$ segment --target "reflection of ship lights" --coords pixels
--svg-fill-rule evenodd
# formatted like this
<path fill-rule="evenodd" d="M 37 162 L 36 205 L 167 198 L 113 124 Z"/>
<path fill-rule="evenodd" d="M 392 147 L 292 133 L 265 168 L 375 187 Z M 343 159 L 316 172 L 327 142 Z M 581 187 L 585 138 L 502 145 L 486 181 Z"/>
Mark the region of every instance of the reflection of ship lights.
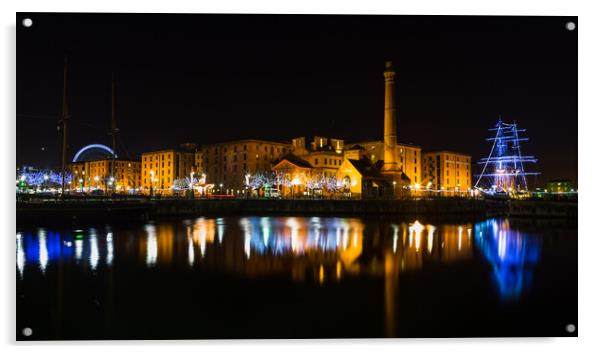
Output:
<path fill-rule="evenodd" d="M 484 256 L 493 268 L 492 276 L 495 281 L 500 295 L 503 300 L 510 300 L 519 298 L 525 289 L 531 286 L 534 266 L 539 262 L 541 251 L 541 238 L 537 235 L 531 235 L 510 229 L 509 222 L 493 219 L 475 225 L 475 230 L 478 236 L 475 241 Z"/>

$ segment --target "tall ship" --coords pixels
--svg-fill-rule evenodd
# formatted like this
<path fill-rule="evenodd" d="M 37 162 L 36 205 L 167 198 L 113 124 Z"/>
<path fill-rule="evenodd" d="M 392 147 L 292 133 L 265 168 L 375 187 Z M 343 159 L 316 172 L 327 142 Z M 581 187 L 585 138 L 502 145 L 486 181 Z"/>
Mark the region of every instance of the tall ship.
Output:
<path fill-rule="evenodd" d="M 526 129 L 519 129 L 517 122 L 509 123 L 503 122 L 501 116 L 493 129 L 489 129 L 493 136 L 485 140 L 492 143 L 489 155 L 480 159 L 478 162 L 481 171 L 476 180 L 475 187 L 477 189 L 486 195 L 501 197 L 519 197 L 529 194 L 528 176 L 537 176 L 539 172 L 529 170 L 525 167 L 536 164 L 537 160 L 533 155 L 523 155 L 521 148 L 521 142 L 527 141 L 526 133 Z"/>

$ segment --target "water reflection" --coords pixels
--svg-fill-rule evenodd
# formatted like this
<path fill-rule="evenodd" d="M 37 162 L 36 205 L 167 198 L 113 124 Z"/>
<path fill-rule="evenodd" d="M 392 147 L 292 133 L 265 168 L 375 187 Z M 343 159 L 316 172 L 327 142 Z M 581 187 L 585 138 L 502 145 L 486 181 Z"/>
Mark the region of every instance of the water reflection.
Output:
<path fill-rule="evenodd" d="M 25 265 L 25 252 L 23 248 L 23 237 L 21 233 L 17 233 L 16 242 L 16 250 L 17 252 L 16 257 L 17 267 L 20 277 L 23 278 L 23 272 Z"/>
<path fill-rule="evenodd" d="M 39 265 L 42 272 L 43 273 L 45 273 L 47 264 L 48 264 L 48 248 L 46 236 L 46 232 L 44 229 L 40 229 L 38 234 L 39 244 Z"/>
<path fill-rule="evenodd" d="M 89 235 L 89 245 L 90 249 L 89 260 L 90 267 L 92 270 L 96 270 L 99 260 L 100 256 L 99 255 L 98 245 L 97 234 L 95 229 L 91 229 Z"/>
<path fill-rule="evenodd" d="M 109 231 L 106 236 L 107 253 L 106 256 L 106 264 L 111 267 L 113 260 L 114 254 L 113 237 L 113 233 Z"/>
<path fill-rule="evenodd" d="M 517 300 L 524 291 L 530 287 L 533 279 L 533 269 L 539 261 L 541 250 L 541 237 L 537 235 L 531 235 L 512 229 L 508 220 L 492 219 L 475 225 L 476 239 L 476 245 L 493 268 L 492 277 L 496 283 L 499 294 L 503 300 Z"/>
<path fill-rule="evenodd" d="M 148 266 L 155 265 L 156 252 L 173 254 L 184 253 L 189 267 L 196 267 L 226 270 L 251 276 L 262 276 L 284 274 L 288 273 L 294 281 L 304 281 L 311 279 L 319 283 L 340 279 L 347 274 L 382 276 L 385 272 L 383 252 L 390 250 L 393 254 L 391 267 L 404 271 L 413 271 L 421 269 L 425 263 L 446 263 L 470 259 L 472 255 L 472 243 L 470 239 L 472 224 L 434 226 L 418 222 L 389 224 L 389 229 L 382 229 L 380 224 L 367 226 L 362 220 L 351 218 L 257 217 L 241 217 L 236 220 L 236 224 L 228 226 L 223 219 L 199 218 L 185 224 L 182 232 L 176 227 L 164 227 L 164 236 L 158 236 L 162 240 L 157 247 L 157 237 L 154 227 L 147 227 L 146 238 L 141 242 L 146 242 Z M 183 251 L 178 251 L 179 233 L 183 233 Z M 170 264 L 166 257 L 160 264 Z"/>
<path fill-rule="evenodd" d="M 146 225 L 145 229 L 147 237 L 146 238 L 146 264 L 150 267 L 154 266 L 157 260 L 158 250 L 157 242 L 156 229 L 154 225 Z"/>
<path fill-rule="evenodd" d="M 441 272 L 450 264 L 472 261 L 475 254 L 481 254 L 491 266 L 491 276 L 502 301 L 519 298 L 533 281 L 533 269 L 539 260 L 541 252 L 541 237 L 527 234 L 512 228 L 508 220 L 493 219 L 479 223 L 431 224 L 417 220 L 410 222 L 372 220 L 368 221 L 357 218 L 308 217 L 258 217 L 216 218 L 203 217 L 189 220 L 155 222 L 126 229 L 105 228 L 103 233 L 100 229 L 72 230 L 60 232 L 42 229 L 29 232 L 23 231 L 16 234 L 17 270 L 20 279 L 27 278 L 29 271 L 47 275 L 59 259 L 96 274 L 105 267 L 113 267 L 115 263 L 132 261 L 137 263 L 134 268 L 122 269 L 121 272 L 146 270 L 152 272 L 161 267 L 176 271 L 180 267 L 190 271 L 229 273 L 248 278 L 273 277 L 311 286 L 325 287 L 366 278 L 376 280 L 380 287 L 375 289 L 384 295 L 382 306 L 386 335 L 394 336 L 397 332 L 401 291 L 412 291 L 402 286 L 405 274 L 423 272 Z M 479 267 L 477 262 L 467 263 Z"/>
<path fill-rule="evenodd" d="M 37 264 L 42 273 L 57 257 L 72 259 L 83 266 L 82 259 L 92 271 L 101 266 L 112 266 L 116 256 L 116 248 L 124 248 L 123 257 L 130 258 L 139 256 L 144 265 L 150 268 L 182 263 L 190 267 L 220 268 L 249 275 L 269 275 L 289 272 L 294 280 L 304 281 L 309 276 L 318 282 L 340 279 L 347 274 L 382 276 L 385 271 L 385 252 L 392 251 L 392 266 L 402 271 L 419 270 L 426 262 L 444 263 L 467 259 L 472 256 L 471 224 L 440 225 L 424 224 L 417 220 L 410 223 L 367 223 L 358 218 L 302 217 L 244 217 L 232 219 L 202 217 L 181 222 L 148 223 L 139 230 L 128 230 L 125 235 L 107 227 L 102 234 L 95 228 L 59 232 L 41 229 L 31 232 L 21 232 L 16 235 L 17 267 L 22 276 L 27 264 Z M 132 241 L 138 252 L 130 247 Z M 502 247 L 500 252 L 506 252 L 506 248 Z M 505 243 L 503 235 L 500 245 Z"/>

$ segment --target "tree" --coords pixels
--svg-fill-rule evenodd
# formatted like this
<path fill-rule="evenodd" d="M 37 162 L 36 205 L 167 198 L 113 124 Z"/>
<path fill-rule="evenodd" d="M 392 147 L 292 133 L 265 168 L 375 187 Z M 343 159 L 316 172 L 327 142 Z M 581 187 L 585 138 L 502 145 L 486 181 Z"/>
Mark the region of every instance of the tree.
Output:
<path fill-rule="evenodd" d="M 329 177 L 324 176 L 326 177 L 323 177 L 323 186 L 326 190 L 327 191 L 331 193 L 335 193 L 339 191 L 341 186 L 341 184 L 336 177 L 332 176 L 327 176 Z"/>
<path fill-rule="evenodd" d="M 271 187 L 272 186 L 277 185 L 278 178 L 275 172 L 271 172 L 259 171 L 249 176 L 248 188 L 249 187 L 253 189 L 259 189 L 265 186 Z"/>
<path fill-rule="evenodd" d="M 173 183 L 173 188 L 176 189 L 180 190 L 191 189 L 194 184 L 198 182 L 197 178 L 193 178 L 192 181 L 189 177 L 185 177 L 183 178 L 175 179 Z"/>

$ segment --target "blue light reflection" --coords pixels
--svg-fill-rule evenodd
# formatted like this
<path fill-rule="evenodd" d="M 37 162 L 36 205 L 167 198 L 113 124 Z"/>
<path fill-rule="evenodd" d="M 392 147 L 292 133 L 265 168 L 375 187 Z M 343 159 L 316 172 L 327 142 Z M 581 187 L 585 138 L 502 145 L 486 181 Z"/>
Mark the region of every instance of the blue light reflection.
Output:
<path fill-rule="evenodd" d="M 475 236 L 476 246 L 493 268 L 492 277 L 502 300 L 507 301 L 518 299 L 532 284 L 534 268 L 540 260 L 541 252 L 541 237 L 511 229 L 508 220 L 491 219 L 475 225 Z"/>

